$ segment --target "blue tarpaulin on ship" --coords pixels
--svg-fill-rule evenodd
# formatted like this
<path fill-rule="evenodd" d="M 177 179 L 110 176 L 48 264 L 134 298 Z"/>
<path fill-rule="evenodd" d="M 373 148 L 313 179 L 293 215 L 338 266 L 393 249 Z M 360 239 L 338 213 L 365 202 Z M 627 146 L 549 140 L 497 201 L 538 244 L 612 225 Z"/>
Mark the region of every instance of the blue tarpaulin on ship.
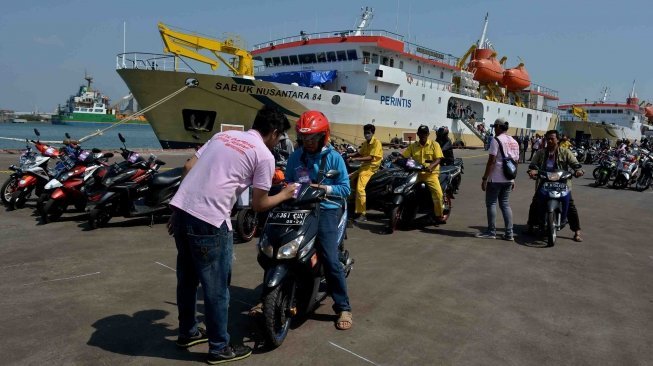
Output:
<path fill-rule="evenodd" d="M 308 87 L 318 86 L 333 81 L 337 76 L 337 70 L 331 70 L 329 71 L 308 71 L 286 72 L 277 73 L 265 76 L 257 76 L 257 78 L 264 81 L 275 82 L 285 84 L 297 83 L 299 86 Z"/>

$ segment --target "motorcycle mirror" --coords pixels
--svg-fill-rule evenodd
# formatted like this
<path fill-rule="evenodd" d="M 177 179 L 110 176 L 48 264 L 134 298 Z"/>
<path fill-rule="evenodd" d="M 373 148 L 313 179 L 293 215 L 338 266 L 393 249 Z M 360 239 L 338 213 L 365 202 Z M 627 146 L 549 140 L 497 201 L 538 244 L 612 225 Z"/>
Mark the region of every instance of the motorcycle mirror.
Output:
<path fill-rule="evenodd" d="M 340 171 L 333 169 L 328 171 L 327 171 L 325 175 L 325 178 L 331 179 L 335 179 L 339 177 L 340 175 Z"/>
<path fill-rule="evenodd" d="M 40 138 L 40 133 L 38 129 L 36 128 L 34 128 L 34 133 L 37 135 L 35 136 L 39 136 Z"/>
<path fill-rule="evenodd" d="M 122 134 L 120 133 L 118 133 L 118 136 L 121 142 L 124 144 L 126 141 Z"/>
<path fill-rule="evenodd" d="M 103 154 L 103 157 L 106 158 L 110 158 L 114 156 L 114 154 L 110 152 Z"/>
<path fill-rule="evenodd" d="M 67 139 L 71 139 L 71 137 L 69 133 L 67 132 L 66 131 L 65 136 Z"/>
<path fill-rule="evenodd" d="M 156 162 L 154 163 L 160 166 L 162 166 L 166 164 L 165 162 L 158 159 L 157 159 L 153 162 Z"/>
<path fill-rule="evenodd" d="M 92 152 L 95 153 L 100 153 L 101 151 L 100 149 L 96 148 L 92 148 Z"/>

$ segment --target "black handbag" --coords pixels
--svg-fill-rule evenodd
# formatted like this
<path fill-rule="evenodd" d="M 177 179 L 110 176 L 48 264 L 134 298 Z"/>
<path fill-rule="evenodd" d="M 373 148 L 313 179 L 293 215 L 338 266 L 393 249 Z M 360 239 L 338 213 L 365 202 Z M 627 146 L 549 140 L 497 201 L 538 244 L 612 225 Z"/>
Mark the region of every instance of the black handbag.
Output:
<path fill-rule="evenodd" d="M 502 145 L 499 139 L 496 136 L 495 139 L 497 141 L 502 156 L 503 164 L 502 162 L 503 173 L 507 180 L 511 180 L 515 179 L 517 175 L 517 167 L 518 163 L 511 157 L 505 155 Z"/>

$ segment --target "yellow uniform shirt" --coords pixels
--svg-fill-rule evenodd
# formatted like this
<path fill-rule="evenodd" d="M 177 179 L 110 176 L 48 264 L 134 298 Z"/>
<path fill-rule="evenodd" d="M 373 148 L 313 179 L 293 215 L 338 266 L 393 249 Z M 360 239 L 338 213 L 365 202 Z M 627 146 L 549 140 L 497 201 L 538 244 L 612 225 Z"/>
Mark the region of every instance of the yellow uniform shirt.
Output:
<path fill-rule="evenodd" d="M 417 141 L 409 145 L 403 152 L 403 156 L 407 158 L 411 158 L 420 164 L 428 167 L 431 163 L 426 162 L 427 160 L 432 161 L 443 158 L 443 154 L 440 145 L 436 142 L 431 140 L 427 140 L 426 144 L 423 146 Z M 433 169 L 433 173 L 439 173 L 440 164 Z"/>
<path fill-rule="evenodd" d="M 570 141 L 561 141 L 559 145 L 560 147 L 568 149 L 571 148 L 572 145 Z"/>
<path fill-rule="evenodd" d="M 374 137 L 373 136 L 369 143 L 367 141 L 363 142 L 363 143 L 358 152 L 362 157 L 371 156 L 373 157 L 372 161 L 366 161 L 362 162 L 360 167 L 360 171 L 369 171 L 373 172 L 377 171 L 380 166 L 383 156 L 382 144 L 379 140 Z"/>

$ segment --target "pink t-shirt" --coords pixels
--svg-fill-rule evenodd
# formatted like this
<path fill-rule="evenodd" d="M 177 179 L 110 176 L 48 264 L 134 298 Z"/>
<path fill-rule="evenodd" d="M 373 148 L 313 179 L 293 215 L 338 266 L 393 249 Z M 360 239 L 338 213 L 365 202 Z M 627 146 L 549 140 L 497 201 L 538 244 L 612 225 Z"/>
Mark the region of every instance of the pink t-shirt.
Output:
<path fill-rule="evenodd" d="M 508 182 L 512 182 L 515 180 L 510 180 L 505 177 L 503 173 L 503 166 L 502 168 L 503 160 L 502 155 L 499 149 L 496 139 L 493 138 L 490 144 L 489 150 L 489 154 L 496 156 L 496 162 L 490 174 L 488 181 L 491 182 L 503 183 Z M 503 149 L 505 155 L 511 157 L 517 162 L 519 158 L 519 145 L 517 141 L 505 133 L 503 133 L 497 137 L 501 142 Z"/>
<path fill-rule="evenodd" d="M 194 154 L 198 159 L 190 171 L 183 180 L 178 190 L 170 204 L 212 225 L 220 227 L 225 220 L 231 231 L 231 211 L 238 195 L 251 185 L 256 188 L 268 191 L 271 187 L 275 164 L 273 155 L 264 143 L 259 132 L 255 130 L 244 131 L 228 131 L 219 133 L 215 135 Z"/>

